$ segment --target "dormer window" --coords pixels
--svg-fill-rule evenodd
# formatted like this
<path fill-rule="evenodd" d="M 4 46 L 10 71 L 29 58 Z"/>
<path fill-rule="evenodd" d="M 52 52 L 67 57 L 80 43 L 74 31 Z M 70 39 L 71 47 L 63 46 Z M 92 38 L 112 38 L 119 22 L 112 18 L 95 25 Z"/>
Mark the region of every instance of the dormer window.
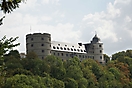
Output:
<path fill-rule="evenodd" d="M 73 51 L 72 47 L 71 50 L 72 51 Z"/>
<path fill-rule="evenodd" d="M 53 45 L 53 49 L 56 49 L 55 45 L 54 47 Z"/>
<path fill-rule="evenodd" d="M 73 50 L 76 51 L 76 49 Z"/>
<path fill-rule="evenodd" d="M 62 46 L 60 49 L 63 50 Z"/>

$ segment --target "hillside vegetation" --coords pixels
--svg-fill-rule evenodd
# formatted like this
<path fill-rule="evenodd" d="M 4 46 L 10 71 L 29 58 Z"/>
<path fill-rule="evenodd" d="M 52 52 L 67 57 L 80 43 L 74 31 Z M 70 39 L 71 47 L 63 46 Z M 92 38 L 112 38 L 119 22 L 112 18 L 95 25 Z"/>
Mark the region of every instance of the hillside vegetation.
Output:
<path fill-rule="evenodd" d="M 78 57 L 70 58 L 67 60 L 61 60 L 64 58 L 59 58 L 51 55 L 42 60 L 36 57 L 38 56 L 34 54 L 36 53 L 31 53 L 27 55 L 27 58 L 20 59 L 19 51 L 15 50 L 11 50 L 9 54 L 4 55 L 4 60 L 1 60 L 0 67 L 1 65 L 0 74 L 0 88 L 132 88 L 132 50 L 128 50 L 125 52 L 123 51 L 112 55 L 112 61 L 107 61 L 106 65 L 102 65 L 93 59 L 87 58 L 81 62 Z"/>

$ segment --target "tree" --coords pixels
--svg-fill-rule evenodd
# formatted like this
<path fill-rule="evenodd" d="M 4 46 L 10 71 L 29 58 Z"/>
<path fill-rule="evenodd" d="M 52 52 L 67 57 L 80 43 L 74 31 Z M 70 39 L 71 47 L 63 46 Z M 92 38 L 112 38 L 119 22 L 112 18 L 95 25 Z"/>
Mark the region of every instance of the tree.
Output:
<path fill-rule="evenodd" d="M 19 3 L 21 3 L 23 1 L 24 3 L 25 0 L 1 0 L 0 7 L 0 9 L 5 13 L 3 14 L 10 13 L 14 10 L 14 9 L 19 8 Z M 4 17 L 5 19 L 5 17 L 4 15 L 0 20 L 0 25 L 4 24 L 2 22 Z"/>
<path fill-rule="evenodd" d="M 110 57 L 108 55 L 104 54 L 104 59 L 106 63 L 109 61 L 110 61 Z"/>
<path fill-rule="evenodd" d="M 5 35 L 0 41 L 0 80 L 1 78 L 0 82 L 0 86 L 1 84 L 2 86 L 3 82 L 1 82 L 1 79 L 3 81 L 6 74 L 5 69 L 5 65 L 3 56 L 12 49 L 12 48 L 17 46 L 20 45 L 19 43 L 15 44 L 13 44 L 14 40 L 15 42 L 18 37 L 14 38 L 12 37 L 8 39 L 7 40 Z"/>

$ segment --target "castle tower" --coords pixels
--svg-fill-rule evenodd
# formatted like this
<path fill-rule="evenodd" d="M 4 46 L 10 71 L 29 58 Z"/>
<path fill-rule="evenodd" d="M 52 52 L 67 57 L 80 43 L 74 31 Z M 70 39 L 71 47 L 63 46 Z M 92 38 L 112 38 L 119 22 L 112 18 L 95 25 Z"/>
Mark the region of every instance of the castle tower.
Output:
<path fill-rule="evenodd" d="M 26 46 L 27 54 L 30 52 L 35 52 L 38 56 L 40 59 L 44 59 L 46 56 L 51 54 L 51 35 L 47 33 L 42 33 L 44 34 L 38 33 L 33 33 L 35 34 L 30 34 L 26 35 Z"/>
<path fill-rule="evenodd" d="M 95 52 L 93 52 L 95 60 L 99 61 L 100 63 L 104 63 L 103 50 L 103 43 L 100 42 L 100 38 L 97 37 L 97 33 L 93 38 L 91 42 L 91 45 L 93 45 L 93 51 Z"/>
<path fill-rule="evenodd" d="M 100 38 L 97 37 L 97 35 L 96 33 L 91 42 L 92 43 L 85 44 L 84 43 L 86 51 L 88 55 L 93 55 L 95 60 L 96 60 L 101 63 L 104 63 L 103 50 L 103 43 L 100 42 Z"/>

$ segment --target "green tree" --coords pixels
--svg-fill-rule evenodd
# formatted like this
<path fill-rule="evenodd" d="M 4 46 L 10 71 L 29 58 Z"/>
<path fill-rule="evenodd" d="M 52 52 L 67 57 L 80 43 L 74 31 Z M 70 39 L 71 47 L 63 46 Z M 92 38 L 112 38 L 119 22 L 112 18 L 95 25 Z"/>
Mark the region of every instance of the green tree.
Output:
<path fill-rule="evenodd" d="M 4 86 L 2 87 L 5 88 L 46 88 L 44 84 L 42 84 L 40 85 L 39 81 L 34 78 L 34 77 L 23 75 L 17 75 L 13 76 L 9 78 L 6 79 L 6 82 Z"/>
<path fill-rule="evenodd" d="M 108 55 L 104 54 L 104 59 L 106 63 L 109 61 L 110 61 L 110 57 Z"/>
<path fill-rule="evenodd" d="M 4 14 L 11 13 L 14 9 L 19 8 L 19 3 L 21 3 L 23 1 L 24 3 L 25 0 L 1 0 L 0 7 L 1 11 L 5 12 L 4 13 Z M 4 24 L 2 22 L 4 17 L 5 19 L 5 17 L 4 15 L 0 20 L 0 25 Z"/>
<path fill-rule="evenodd" d="M 5 78 L 4 78 L 6 74 L 5 68 L 7 68 L 5 66 L 4 57 L 3 57 L 5 54 L 11 50 L 12 50 L 12 48 L 17 46 L 20 45 L 19 43 L 15 44 L 12 43 L 15 41 L 16 41 L 18 37 L 14 38 L 12 37 L 8 39 L 7 40 L 5 35 L 0 41 L 0 85 L 2 85 L 4 81 Z"/>
<path fill-rule="evenodd" d="M 78 83 L 72 78 L 66 78 L 64 79 L 65 87 L 66 88 L 78 88 Z"/>

